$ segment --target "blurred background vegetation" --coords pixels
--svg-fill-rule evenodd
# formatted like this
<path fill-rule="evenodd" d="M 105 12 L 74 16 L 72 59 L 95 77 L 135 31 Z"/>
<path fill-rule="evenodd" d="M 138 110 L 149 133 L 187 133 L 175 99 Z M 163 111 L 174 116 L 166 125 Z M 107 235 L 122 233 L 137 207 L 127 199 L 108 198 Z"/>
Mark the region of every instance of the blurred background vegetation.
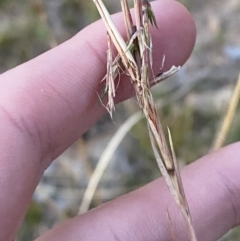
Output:
<path fill-rule="evenodd" d="M 153 88 L 153 91 L 157 101 L 164 105 L 161 109 L 161 117 L 164 125 L 168 125 L 172 132 L 178 158 L 182 167 L 209 152 L 222 119 L 226 111 L 240 68 L 240 40 L 239 36 L 240 10 L 240 0 L 213 0 L 209 1 L 187 0 L 180 0 L 193 15 L 197 26 L 198 35 L 195 50 L 187 63 L 177 75 Z M 34 195 L 33 200 L 18 236 L 18 240 L 32 240 L 45 232 L 56 224 L 76 215 L 89 179 L 102 153 L 114 134 L 126 120 L 130 116 L 138 110 L 135 99 L 131 99 L 117 106 L 117 110 L 114 116 L 114 123 L 108 116 L 104 117 L 81 138 L 55 161 L 45 173 L 39 186 Z M 0 0 L 0 69 L 1 73 L 33 58 L 70 38 L 79 31 L 99 17 L 92 1 L 76 0 Z M 91 205 L 93 207 L 143 185 L 159 176 L 159 171 L 156 165 L 150 146 L 145 121 L 141 120 L 130 131 L 116 150 L 107 169 L 102 178 Z M 231 143 L 238 140 L 240 135 L 240 109 L 238 109 L 226 143 Z M 106 4 L 113 13 L 119 11 L 119 1 L 105 0 Z M 240 232 L 236 229 L 225 236 L 222 240 L 240 240 Z"/>

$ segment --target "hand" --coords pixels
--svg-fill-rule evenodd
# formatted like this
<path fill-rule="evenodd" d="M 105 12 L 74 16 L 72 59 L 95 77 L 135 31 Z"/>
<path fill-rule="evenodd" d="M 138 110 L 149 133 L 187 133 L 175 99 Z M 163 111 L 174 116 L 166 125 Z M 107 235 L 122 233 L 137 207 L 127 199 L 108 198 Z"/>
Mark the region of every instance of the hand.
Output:
<path fill-rule="evenodd" d="M 99 21 L 81 31 L 78 35 L 56 48 L 0 76 L 0 141 L 1 145 L 0 160 L 0 184 L 1 188 L 0 197 L 0 241 L 13 241 L 21 224 L 35 189 L 44 171 L 55 158 L 59 155 L 79 137 L 105 113 L 105 109 L 100 105 L 96 105 L 98 98 L 96 92 L 100 87 L 99 83 L 106 71 L 106 31 L 103 23 Z M 61 241 L 86 240 L 119 240 L 130 241 L 171 240 L 171 233 L 168 219 L 166 213 L 169 210 L 178 240 L 187 240 L 186 230 L 179 213 L 166 187 L 164 181 L 160 178 L 142 188 L 102 206 L 90 212 L 72 219 L 50 231 L 38 239 L 38 241 L 55 240 Z M 235 144 L 220 151 L 207 156 L 182 170 L 183 180 L 198 237 L 200 241 L 215 240 L 234 226 L 240 223 L 240 179 L 239 144 Z M 164 53 L 166 56 L 165 71 L 173 65 L 182 65 L 190 55 L 195 41 L 195 28 L 190 15 L 177 1 L 163 0 L 153 4 L 160 30 L 153 30 L 155 67 L 158 72 Z M 122 80 L 118 92 L 117 101 L 121 101 L 133 95 L 129 82 Z M 113 17 L 120 27 L 124 31 L 122 16 L 118 14 Z"/>

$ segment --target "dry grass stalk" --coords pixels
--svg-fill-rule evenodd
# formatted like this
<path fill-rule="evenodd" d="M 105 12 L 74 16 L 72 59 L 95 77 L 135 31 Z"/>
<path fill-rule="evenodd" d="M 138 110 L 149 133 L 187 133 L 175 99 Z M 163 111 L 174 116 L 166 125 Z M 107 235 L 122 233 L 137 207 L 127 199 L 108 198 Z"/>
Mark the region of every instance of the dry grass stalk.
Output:
<path fill-rule="evenodd" d="M 152 71 L 152 41 L 149 29 L 149 23 L 156 25 L 155 17 L 150 4 L 147 0 L 134 0 L 135 20 L 136 27 L 133 25 L 127 1 L 121 0 L 125 24 L 128 36 L 128 40 L 126 43 L 123 38 L 115 26 L 102 0 L 93 0 L 106 26 L 110 40 L 107 42 L 112 42 L 118 51 L 118 55 L 116 60 L 113 60 L 109 57 L 106 79 L 106 88 L 108 91 L 108 101 L 107 108 L 111 116 L 114 109 L 114 101 L 113 88 L 115 77 L 115 73 L 117 66 L 123 65 L 126 72 L 129 77 L 134 88 L 139 105 L 145 116 L 148 124 L 150 138 L 152 146 L 157 162 L 162 174 L 166 181 L 170 191 L 182 214 L 187 225 L 190 238 L 193 241 L 197 240 L 192 224 L 191 216 L 183 188 L 179 170 L 173 147 L 170 131 L 169 132 L 169 140 L 171 149 L 171 153 L 168 147 L 160 121 L 158 117 L 150 87 L 153 81 L 160 82 L 162 75 L 158 76 L 157 79 L 150 81 L 150 71 Z M 170 72 L 164 73 L 163 76 L 168 77 L 173 71 L 173 73 L 177 71 L 179 67 L 173 66 Z M 108 67 L 111 62 L 112 64 L 112 68 Z M 112 51 L 110 48 L 108 51 Z"/>
<path fill-rule="evenodd" d="M 219 131 L 218 132 L 215 142 L 212 149 L 215 150 L 219 149 L 220 148 L 224 145 L 225 142 L 235 115 L 239 101 L 240 97 L 240 73 L 234 90 L 234 91 L 231 99 L 229 105 L 227 112 L 225 116 L 222 124 Z"/>
<path fill-rule="evenodd" d="M 144 117 L 141 111 L 138 111 L 128 118 L 120 127 L 108 143 L 107 147 L 103 151 L 95 168 L 89 180 L 88 185 L 84 193 L 81 204 L 79 208 L 79 215 L 88 211 L 100 181 L 107 167 L 112 159 L 114 153 L 124 138 L 131 129 L 135 125 Z M 195 79 L 192 84 L 186 84 L 181 86 L 175 93 L 171 95 L 171 99 L 166 101 L 167 100 L 162 100 L 156 104 L 156 108 L 158 109 L 165 106 L 170 104 L 172 101 L 176 101 L 184 96 L 201 80 L 203 76 L 207 76 L 210 71 L 204 71 L 197 75 L 195 75 Z M 170 224 L 171 226 L 171 221 Z"/>
<path fill-rule="evenodd" d="M 142 113 L 138 112 L 137 112 L 128 119 L 118 130 L 109 142 L 107 146 L 101 155 L 94 171 L 89 181 L 87 188 L 84 193 L 79 210 L 79 214 L 85 213 L 89 208 L 92 201 L 98 185 L 102 177 L 104 172 L 112 159 L 114 153 L 126 135 L 130 130 L 142 117 Z"/>

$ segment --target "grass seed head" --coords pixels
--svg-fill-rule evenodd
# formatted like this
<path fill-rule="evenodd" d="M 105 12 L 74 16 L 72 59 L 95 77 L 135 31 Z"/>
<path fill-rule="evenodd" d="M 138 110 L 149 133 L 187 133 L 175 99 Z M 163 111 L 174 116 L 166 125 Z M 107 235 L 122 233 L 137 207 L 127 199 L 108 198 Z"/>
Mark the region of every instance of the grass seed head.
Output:
<path fill-rule="evenodd" d="M 106 107 L 111 115 L 114 109 L 114 100 L 116 89 L 115 81 L 119 66 L 122 66 L 129 77 L 135 91 L 139 106 L 144 114 L 147 121 L 151 143 L 155 157 L 161 172 L 175 201 L 183 215 L 184 219 L 186 223 L 191 241 L 197 241 L 196 236 L 192 224 L 190 213 L 184 191 L 171 137 L 170 130 L 169 133 L 170 150 L 166 140 L 162 126 L 156 110 L 153 97 L 150 89 L 151 83 L 155 82 L 168 77 L 177 71 L 179 68 L 174 66 L 168 71 L 161 74 L 157 79 L 150 80 L 150 71 L 152 68 L 152 56 L 153 50 L 151 34 L 149 28 L 149 24 L 153 25 L 157 27 L 157 22 L 150 3 L 146 0 L 134 0 L 134 7 L 136 30 L 134 27 L 131 14 L 129 9 L 127 0 L 121 0 L 121 4 L 128 38 L 126 42 L 115 26 L 102 0 L 93 0 L 96 5 L 103 20 L 106 26 L 109 37 L 108 42 L 108 58 L 106 80 L 106 88 L 108 92 L 108 102 Z M 113 44 L 118 52 L 117 58 L 113 59 L 112 48 Z"/>

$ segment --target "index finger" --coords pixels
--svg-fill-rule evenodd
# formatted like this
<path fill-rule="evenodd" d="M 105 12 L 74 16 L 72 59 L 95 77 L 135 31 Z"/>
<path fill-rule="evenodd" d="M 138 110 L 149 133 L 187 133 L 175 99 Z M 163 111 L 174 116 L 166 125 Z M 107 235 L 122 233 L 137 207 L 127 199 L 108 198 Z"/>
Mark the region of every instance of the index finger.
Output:
<path fill-rule="evenodd" d="M 100 107 L 94 108 L 98 98 L 96 91 L 106 71 L 106 57 L 107 43 L 105 27 L 101 20 L 86 28 L 73 38 L 54 49 L 2 75 L 0 84 L 1 94 L 1 105 L 5 107 L 13 119 L 21 119 L 30 130 L 34 130 L 38 129 L 39 136 L 37 138 L 42 140 L 38 143 L 42 153 L 48 153 L 54 158 L 60 154 L 65 148 L 82 134 L 98 119 L 103 108 Z M 162 64 L 163 56 L 166 56 L 164 66 L 164 70 L 168 69 L 173 65 L 183 65 L 191 53 L 195 42 L 195 26 L 191 17 L 184 7 L 175 1 L 163 0 L 152 4 L 156 14 L 159 30 L 152 29 L 154 52 L 154 63 L 155 70 L 159 71 Z M 125 99 L 133 94 L 129 81 L 124 81 L 118 89 L 118 95 L 116 101 Z M 115 14 L 114 20 L 121 32 L 124 32 L 124 24 L 121 14 Z M 49 142 L 50 148 L 43 149 L 40 145 L 45 141 Z M 59 140 L 65 141 L 59 144 Z M 35 139 L 36 135 L 31 138 Z M 34 127 L 32 123 L 36 124 Z"/>

